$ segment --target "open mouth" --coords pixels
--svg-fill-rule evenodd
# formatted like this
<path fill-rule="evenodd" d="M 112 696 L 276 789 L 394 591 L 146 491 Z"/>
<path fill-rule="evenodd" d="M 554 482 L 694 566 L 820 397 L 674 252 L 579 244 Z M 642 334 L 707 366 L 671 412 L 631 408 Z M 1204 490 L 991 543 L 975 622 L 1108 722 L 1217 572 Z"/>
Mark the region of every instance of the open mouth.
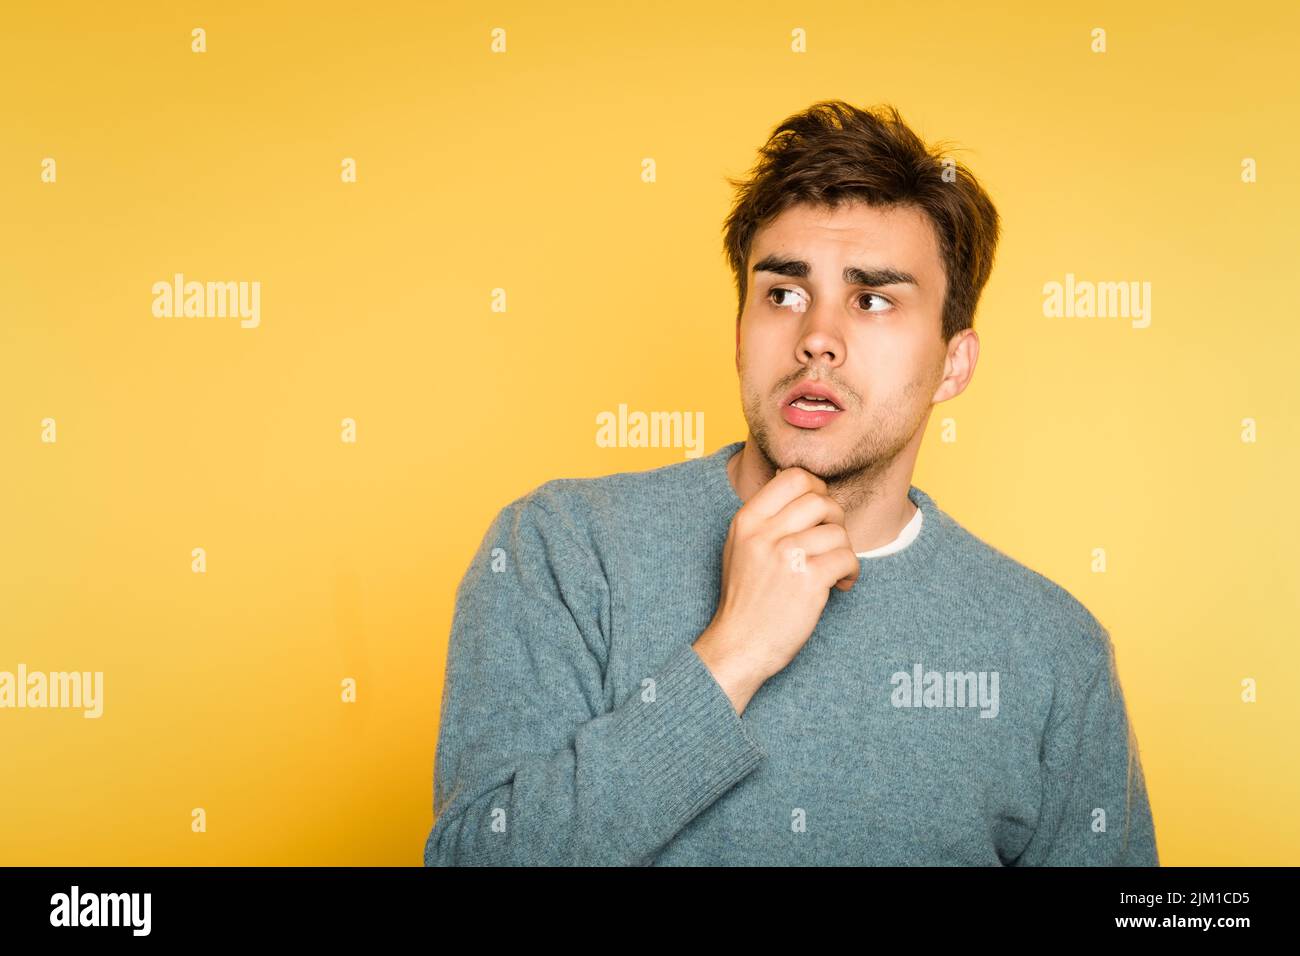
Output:
<path fill-rule="evenodd" d="M 789 405 L 802 410 L 811 412 L 818 411 L 841 411 L 839 407 L 827 399 L 818 397 L 802 396 L 791 401 Z"/>

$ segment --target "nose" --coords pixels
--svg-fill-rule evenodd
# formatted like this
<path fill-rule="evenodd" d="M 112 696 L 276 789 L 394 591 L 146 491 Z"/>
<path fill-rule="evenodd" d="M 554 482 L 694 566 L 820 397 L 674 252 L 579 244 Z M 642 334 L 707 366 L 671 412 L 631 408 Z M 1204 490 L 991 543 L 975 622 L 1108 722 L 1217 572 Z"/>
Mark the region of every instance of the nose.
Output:
<path fill-rule="evenodd" d="M 833 367 L 842 364 L 844 357 L 844 344 L 835 327 L 833 318 L 828 314 L 829 309 L 820 309 L 814 306 L 806 309 L 804 313 L 804 323 L 796 347 L 796 358 L 800 363 L 808 365 L 824 364 Z"/>

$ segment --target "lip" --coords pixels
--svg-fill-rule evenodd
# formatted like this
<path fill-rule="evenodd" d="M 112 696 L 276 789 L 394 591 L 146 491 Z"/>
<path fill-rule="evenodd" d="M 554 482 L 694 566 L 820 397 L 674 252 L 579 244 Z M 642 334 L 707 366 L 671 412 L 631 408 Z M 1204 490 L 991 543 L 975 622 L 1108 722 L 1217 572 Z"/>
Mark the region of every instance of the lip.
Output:
<path fill-rule="evenodd" d="M 831 389 L 823 385 L 811 382 L 797 383 L 783 398 L 783 406 L 789 407 L 793 401 L 803 396 L 807 396 L 824 399 L 834 404 L 838 410 L 843 410 L 844 406 L 837 394 Z"/>
<path fill-rule="evenodd" d="M 809 382 L 797 385 L 786 394 L 781 411 L 782 416 L 787 423 L 800 429 L 818 429 L 834 421 L 843 411 L 843 407 L 836 393 L 828 387 Z M 790 403 L 804 395 L 824 399 L 836 405 L 835 410 L 810 411 L 798 408 Z"/>

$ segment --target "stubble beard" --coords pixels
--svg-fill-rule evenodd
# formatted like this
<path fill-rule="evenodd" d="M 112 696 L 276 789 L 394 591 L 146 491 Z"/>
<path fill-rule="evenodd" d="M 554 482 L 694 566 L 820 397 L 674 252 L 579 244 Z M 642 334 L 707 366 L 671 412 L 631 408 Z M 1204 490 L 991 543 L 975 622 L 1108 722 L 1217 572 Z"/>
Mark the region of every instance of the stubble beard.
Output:
<path fill-rule="evenodd" d="M 825 481 L 830 495 L 846 512 L 862 507 L 877 494 L 881 477 L 907 446 L 924 421 L 929 408 L 923 405 L 914 411 L 913 399 L 926 387 L 926 382 L 915 380 L 907 385 L 900 396 L 889 402 L 877 403 L 871 407 L 867 423 L 860 430 L 849 448 L 833 462 L 817 461 L 813 456 L 797 452 L 780 455 L 773 450 L 772 428 L 763 414 L 763 400 L 756 390 L 746 390 L 742 401 L 745 417 L 755 445 L 770 469 L 801 467 Z M 782 420 L 775 426 L 782 429 L 793 428 Z"/>

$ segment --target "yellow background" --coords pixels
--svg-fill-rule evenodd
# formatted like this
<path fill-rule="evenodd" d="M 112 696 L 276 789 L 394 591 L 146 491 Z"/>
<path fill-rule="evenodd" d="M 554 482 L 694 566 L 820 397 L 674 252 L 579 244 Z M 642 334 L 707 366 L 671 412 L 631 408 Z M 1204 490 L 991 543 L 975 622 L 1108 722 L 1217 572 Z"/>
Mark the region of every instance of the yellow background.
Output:
<path fill-rule="evenodd" d="M 914 481 L 971 531 L 1069 589 L 1110 629 L 1142 754 L 1164 864 L 1300 864 L 1296 447 L 1297 247 L 1295 4 L 1261 4 L 1226 17 L 1220 4 L 1080 3 L 991 14 L 967 3 L 459 4 L 91 3 L 10 5 L 0 40 L 0 356 L 0 670 L 104 670 L 104 717 L 59 710 L 0 710 L 0 864 L 419 864 L 432 817 L 432 764 L 454 588 L 497 509 L 546 480 L 650 468 L 683 459 L 682 449 L 599 449 L 594 415 L 614 409 L 704 411 L 706 452 L 745 436 L 733 363 L 735 294 L 719 247 L 731 176 L 743 175 L 776 122 L 822 98 L 895 105 L 926 140 L 954 140 L 1004 216 L 1004 240 L 976 322 L 983 348 L 971 388 L 934 412 Z M 1151 281 L 1152 321 L 1044 318 L 1042 285 L 1070 273 L 1087 280 Z M 153 318 L 151 285 L 178 272 L 197 280 L 261 281 L 261 320 Z M 358 679 L 358 703 L 340 703 L 340 680 Z M 1108 52 L 1090 53 L 1090 30 L 1107 29 Z M 957 419 L 958 442 L 939 441 L 941 418 Z M 1258 183 L 1240 182 L 1242 158 L 1258 160 Z M 491 28 L 506 28 L 507 53 L 490 53 Z M 342 157 L 357 159 L 358 183 L 341 183 Z M 207 548 L 208 573 L 191 573 L 192 548 Z M 1240 701 L 1242 678 L 1258 680 L 1258 703 Z M 357 419 L 357 444 L 340 441 L 342 418 Z M 192 28 L 207 29 L 207 53 L 190 52 Z M 808 53 L 790 52 L 792 29 L 807 30 Z M 57 419 L 57 444 L 39 440 L 44 417 Z M 42 158 L 57 160 L 57 183 L 40 182 Z M 1090 571 L 1092 548 L 1106 548 L 1108 572 Z M 206 808 L 207 833 L 190 832 L 193 807 Z M 495 287 L 508 290 L 508 312 L 489 309 Z M 1258 421 L 1258 443 L 1240 440 L 1245 417 Z M 642 158 L 656 159 L 657 182 L 641 182 Z"/>

